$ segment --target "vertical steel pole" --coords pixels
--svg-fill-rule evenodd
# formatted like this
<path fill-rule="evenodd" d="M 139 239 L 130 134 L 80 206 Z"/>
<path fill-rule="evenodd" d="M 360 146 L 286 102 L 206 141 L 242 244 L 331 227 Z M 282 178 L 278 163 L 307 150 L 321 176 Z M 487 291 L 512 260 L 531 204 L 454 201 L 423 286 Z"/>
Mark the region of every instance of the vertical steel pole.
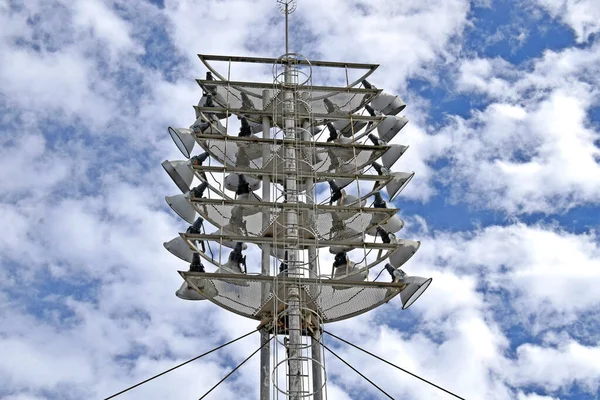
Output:
<path fill-rule="evenodd" d="M 320 343 L 321 337 L 321 325 L 319 322 L 319 325 L 311 337 L 311 347 L 312 369 L 312 382 L 313 400 L 321 400 L 322 398 L 323 375 L 322 370 L 322 347 Z"/>
<path fill-rule="evenodd" d="M 260 354 L 260 400 L 270 400 L 270 345 L 262 347 Z M 270 244 L 262 244 L 262 264 L 261 273 L 264 277 L 270 275 Z M 270 201 L 270 176 L 265 173 L 262 177 L 262 199 L 265 203 Z M 263 130 L 263 138 L 267 139 L 270 138 L 270 123 L 268 115 L 262 118 Z M 269 340 L 269 332 L 263 327 L 260 332 L 261 334 L 261 346 Z M 261 297 L 264 302 L 269 295 L 269 285 L 263 282 Z M 263 109 L 266 107 L 270 99 L 270 90 L 263 90 Z M 266 148 L 263 153 L 263 168 L 267 160 L 270 155 L 270 149 Z M 268 222 L 269 214 L 263 214 L 263 229 Z"/>
<path fill-rule="evenodd" d="M 288 360 L 289 370 L 288 385 L 289 399 L 294 400 L 301 399 L 302 379 L 302 368 L 301 351 L 302 347 L 300 289 L 299 285 L 291 283 L 288 288 L 287 296 L 288 308 L 288 334 L 289 338 L 288 347 Z M 286 157 L 284 172 L 286 176 L 286 188 L 288 203 L 293 204 L 298 203 L 297 188 L 297 149 L 294 143 L 297 139 L 295 112 L 295 97 L 294 89 L 297 82 L 294 81 L 294 72 L 289 56 L 286 56 L 285 75 L 284 102 L 284 114 L 285 138 L 293 143 L 288 145 L 285 151 Z M 289 263 L 288 272 L 288 277 L 292 279 L 303 276 L 302 270 L 298 268 L 298 250 L 296 246 L 298 238 L 298 217 L 296 209 L 287 210 L 286 238 L 293 246 L 288 252 Z"/>
<path fill-rule="evenodd" d="M 317 319 L 317 330 L 311 337 L 312 380 L 312 384 L 313 400 L 322 400 L 322 395 L 321 388 L 323 383 L 322 368 L 322 350 L 320 344 L 320 334 L 321 326 L 320 319 Z M 318 275 L 317 260 L 317 253 L 316 246 L 308 246 L 309 267 L 312 275 L 311 278 L 319 279 Z M 314 181 L 313 177 L 308 177 L 306 181 L 307 190 L 306 195 L 308 204 L 315 204 L 315 194 Z M 304 125 L 304 129 L 310 129 L 310 124 L 307 120 Z M 311 150 L 311 164 L 314 164 L 314 154 Z"/>

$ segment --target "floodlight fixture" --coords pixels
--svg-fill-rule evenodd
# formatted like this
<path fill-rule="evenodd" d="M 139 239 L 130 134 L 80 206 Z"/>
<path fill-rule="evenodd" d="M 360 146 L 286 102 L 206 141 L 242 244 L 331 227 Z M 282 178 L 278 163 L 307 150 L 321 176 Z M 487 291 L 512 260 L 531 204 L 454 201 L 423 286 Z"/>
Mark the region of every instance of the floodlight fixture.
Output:
<path fill-rule="evenodd" d="M 187 230 L 187 233 L 194 234 L 199 234 L 201 233 L 202 227 L 204 220 L 202 217 L 198 217 L 190 226 Z"/>
<path fill-rule="evenodd" d="M 195 143 L 195 139 L 192 134 L 194 132 L 190 129 L 182 128 L 178 128 L 168 127 L 168 131 L 172 139 L 177 147 L 186 158 L 190 158 L 191 152 L 194 147 Z"/>
<path fill-rule="evenodd" d="M 336 254 L 334 261 L 332 265 L 333 279 L 344 281 L 364 281 L 368 275 L 368 270 L 358 272 L 361 268 L 357 266 L 358 265 L 350 260 L 346 252 L 341 252 Z"/>
<path fill-rule="evenodd" d="M 395 235 L 394 235 L 386 230 L 380 226 L 376 226 L 376 232 L 380 237 L 384 243 L 388 244 L 396 241 Z"/>
<path fill-rule="evenodd" d="M 374 162 L 371 164 L 372 166 L 380 176 L 386 176 L 390 174 L 389 168 L 385 167 L 380 164 L 376 162 Z"/>
<path fill-rule="evenodd" d="M 338 136 L 338 131 L 331 122 L 327 122 L 327 125 L 326 123 L 329 133 L 329 137 L 327 138 L 327 142 L 329 142 L 337 140 L 339 135 Z"/>
<path fill-rule="evenodd" d="M 170 161 L 166 160 L 161 164 L 165 170 L 180 189 L 184 193 L 188 192 L 191 184 L 195 175 L 194 169 L 191 166 L 201 166 L 209 157 L 209 152 L 204 152 L 191 158 L 187 161 Z"/>
<path fill-rule="evenodd" d="M 369 90 L 376 89 L 376 87 L 370 83 L 365 79 L 361 81 L 363 82 L 362 83 L 364 87 L 364 88 Z"/>
<path fill-rule="evenodd" d="M 254 191 L 260 189 L 262 182 L 262 180 L 252 176 L 233 173 L 226 176 L 224 180 L 224 187 L 228 190 L 232 191 L 237 192 L 240 185 L 248 185 L 250 191 Z M 244 179 L 245 184 L 241 183 Z"/>
<path fill-rule="evenodd" d="M 185 128 L 180 128 L 168 127 L 168 132 L 177 147 L 185 157 L 189 159 L 196 142 L 194 134 L 214 134 L 223 135 L 225 131 L 224 128 L 218 120 L 210 122 L 204 120 L 204 116 L 200 116 L 189 129 Z"/>
<path fill-rule="evenodd" d="M 331 195 L 329 204 L 331 205 L 335 202 L 341 199 L 343 194 L 341 188 L 336 184 L 335 180 L 329 180 L 328 183 L 329 183 Z"/>
<path fill-rule="evenodd" d="M 193 261 L 193 253 L 194 253 L 185 240 L 179 236 L 178 236 L 168 241 L 163 243 L 163 246 L 172 254 L 184 261 L 191 264 Z"/>
<path fill-rule="evenodd" d="M 381 158 L 383 166 L 387 168 L 391 168 L 395 163 L 405 152 L 408 148 L 408 146 L 392 144 L 388 150 L 383 154 Z"/>
<path fill-rule="evenodd" d="M 208 187 L 208 182 L 204 181 L 199 185 L 189 191 L 190 195 L 196 198 L 203 198 L 204 193 L 205 191 Z"/>
<path fill-rule="evenodd" d="M 205 271 L 203 264 L 201 262 L 200 257 L 198 253 L 194 253 L 193 256 L 189 271 L 192 272 L 197 272 L 204 273 Z"/>
<path fill-rule="evenodd" d="M 209 158 L 210 154 L 208 152 L 204 152 L 200 154 L 192 157 L 191 156 L 189 163 L 190 165 L 197 166 L 203 165 L 204 161 L 205 161 Z"/>
<path fill-rule="evenodd" d="M 395 172 L 391 174 L 393 177 L 391 181 L 386 184 L 386 190 L 388 194 L 389 201 L 393 201 L 407 185 L 413 177 L 415 173 L 413 172 L 407 173 L 409 172 Z"/>
<path fill-rule="evenodd" d="M 252 130 L 249 124 L 247 119 L 243 116 L 241 119 L 241 124 L 238 136 L 241 137 L 248 137 L 252 136 Z"/>
<path fill-rule="evenodd" d="M 237 273 L 242 273 L 247 274 L 246 263 L 246 256 L 242 254 L 243 246 L 243 242 L 237 242 L 234 248 L 230 253 L 226 266 L 230 269 Z"/>
<path fill-rule="evenodd" d="M 352 122 L 345 120 L 336 120 L 332 122 L 334 128 L 338 130 L 340 134 L 347 137 L 351 137 L 352 135 L 357 133 L 368 124 L 364 121 L 352 121 Z"/>
<path fill-rule="evenodd" d="M 161 165 L 177 186 L 180 190 L 184 193 L 188 192 L 191 184 L 195 175 L 193 169 L 190 168 L 188 161 L 171 161 L 165 160 Z"/>
<path fill-rule="evenodd" d="M 179 194 L 174 196 L 166 196 L 165 199 L 167 203 L 176 214 L 188 223 L 193 224 L 196 216 L 196 210 L 191 203 L 187 197 L 183 194 Z"/>
<path fill-rule="evenodd" d="M 432 281 L 432 278 L 426 278 L 414 276 L 408 276 L 405 272 L 398 268 L 394 268 L 391 264 L 388 263 L 384 266 L 392 278 L 392 282 L 398 282 L 406 285 L 400 294 L 401 300 L 403 306 L 402 309 L 404 310 L 410 307 L 424 292 L 428 288 Z"/>
<path fill-rule="evenodd" d="M 395 116 L 386 116 L 386 118 L 377 126 L 377 130 L 380 137 L 385 141 L 390 142 L 403 127 L 408 123 L 408 119 L 404 116 L 399 117 Z"/>
<path fill-rule="evenodd" d="M 366 104 L 365 107 L 366 111 L 370 114 L 369 115 L 374 117 L 378 115 L 377 114 L 376 112 L 370 105 Z"/>
<path fill-rule="evenodd" d="M 375 135 L 373 134 L 369 134 L 368 137 L 371 142 L 376 146 L 386 146 L 387 144 L 387 142 L 386 141 L 379 138 Z"/>
<path fill-rule="evenodd" d="M 406 107 L 406 103 L 398 96 L 383 92 L 374 98 L 371 102 L 374 109 L 379 110 L 382 114 L 387 115 L 396 115 L 400 112 Z"/>
<path fill-rule="evenodd" d="M 206 107 L 215 107 L 212 94 L 208 93 L 207 93 L 205 98 L 205 102 L 203 106 Z"/>
<path fill-rule="evenodd" d="M 373 109 L 385 115 L 395 115 L 402 111 L 407 105 L 396 95 L 392 95 L 385 92 L 381 92 L 371 101 L 371 105 Z M 376 87 L 368 82 L 367 80 L 363 80 L 362 83 L 366 89 L 376 89 Z"/>
<path fill-rule="evenodd" d="M 419 299 L 424 292 L 430 285 L 432 282 L 432 278 L 426 278 L 414 276 L 409 276 L 404 278 L 404 282 L 408 284 L 405 289 L 401 291 L 400 295 L 403 307 L 401 309 L 405 310 L 411 306 L 415 301 Z"/>
<path fill-rule="evenodd" d="M 387 203 L 384 201 L 382 196 L 380 192 L 378 191 L 373 194 L 374 198 L 373 208 L 387 208 Z"/>
<path fill-rule="evenodd" d="M 254 134 L 263 132 L 263 127 L 262 123 L 258 123 L 250 120 L 244 115 L 242 114 L 238 114 L 237 116 L 239 120 L 240 120 L 242 125 L 249 127 L 251 135 Z M 246 122 L 242 121 L 245 120 Z"/>
<path fill-rule="evenodd" d="M 404 264 L 413 256 L 420 247 L 420 242 L 411 240 L 402 239 L 396 242 L 401 245 L 389 256 L 389 262 L 392 266 L 396 268 L 400 268 Z"/>
<path fill-rule="evenodd" d="M 408 275 L 405 272 L 398 268 L 394 268 L 390 263 L 386 263 L 385 268 L 390 275 L 392 280 L 392 282 L 403 282 L 405 277 Z"/>
<path fill-rule="evenodd" d="M 341 112 L 340 111 L 340 107 L 334 103 L 328 98 L 324 98 L 323 101 L 323 102 L 328 114 L 337 113 Z"/>
<path fill-rule="evenodd" d="M 184 281 L 179 289 L 175 293 L 177 297 L 183 300 L 196 301 L 202 300 L 206 300 L 207 298 L 197 291 L 195 290 Z"/>
<path fill-rule="evenodd" d="M 170 252 L 177 257 L 191 264 L 194 264 L 194 253 L 188 244 L 182 237 L 179 236 L 167 242 L 163 243 L 163 246 Z M 186 233 L 193 234 L 199 234 L 204 220 L 202 217 L 198 217 L 187 229 Z"/>
<path fill-rule="evenodd" d="M 212 121 L 207 120 L 207 117 L 202 114 L 189 128 L 196 134 L 200 134 L 225 135 L 225 128 L 217 118 L 211 115 L 210 114 L 208 118 L 211 118 Z"/>
<path fill-rule="evenodd" d="M 404 226 L 404 222 L 396 215 L 395 215 L 390 218 L 383 224 L 375 228 L 370 229 L 367 233 L 373 235 L 378 234 L 378 230 L 380 227 L 391 234 L 395 233 L 401 230 Z M 375 192 L 374 195 L 375 199 L 373 205 L 374 208 L 387 208 L 387 204 L 384 200 L 380 192 Z"/>
<path fill-rule="evenodd" d="M 335 255 L 335 256 L 332 268 L 336 269 L 340 267 L 344 267 L 348 264 L 349 260 L 348 256 L 346 252 L 340 252 Z"/>

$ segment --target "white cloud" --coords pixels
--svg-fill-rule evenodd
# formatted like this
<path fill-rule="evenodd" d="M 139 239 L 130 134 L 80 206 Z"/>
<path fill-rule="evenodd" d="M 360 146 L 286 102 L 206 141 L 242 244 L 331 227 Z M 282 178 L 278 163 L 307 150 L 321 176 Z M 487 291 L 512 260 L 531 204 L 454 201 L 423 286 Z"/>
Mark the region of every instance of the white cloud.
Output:
<path fill-rule="evenodd" d="M 571 27 L 575 33 L 577 38 L 577 42 L 582 43 L 588 41 L 591 35 L 597 33 L 600 29 L 600 6 L 598 2 L 593 0 L 535 0 L 535 2 L 549 13 L 552 17 L 560 20 Z"/>
<path fill-rule="evenodd" d="M 451 163 L 444 180 L 455 187 L 457 197 L 466 194 L 467 198 L 481 206 L 504 210 L 509 213 L 555 212 L 570 209 L 578 205 L 596 203 L 600 200 L 600 149 L 597 145 L 600 133 L 590 121 L 588 112 L 598 104 L 597 78 L 598 74 L 597 51 L 595 46 L 589 49 L 569 49 L 558 53 L 549 51 L 529 64 L 531 69 L 523 71 L 501 59 L 476 59 L 466 60 L 460 64 L 457 87 L 464 92 L 484 93 L 492 102 L 483 109 L 466 118 L 456 117 L 441 131 L 443 135 L 452 139 L 449 148 Z"/>
<path fill-rule="evenodd" d="M 92 35 L 97 37 L 102 40 L 107 42 L 109 50 L 118 52 L 131 51 L 135 51 L 138 46 L 131 38 L 131 29 L 128 24 L 111 10 L 100 0 L 89 0 L 85 1 L 77 1 L 73 4 L 74 8 L 73 22 L 75 26 L 84 31 L 91 30 Z"/>
<path fill-rule="evenodd" d="M 566 388 L 574 382 L 577 382 L 584 385 L 589 393 L 595 393 L 600 385 L 598 378 L 600 371 L 597 360 L 600 355 L 600 346 L 584 346 L 574 341 L 570 340 L 555 348 L 544 347 L 528 344 L 520 346 L 517 350 L 517 361 L 514 366 L 514 375 L 513 382 L 518 385 L 536 384 L 553 391 L 562 388 Z"/>

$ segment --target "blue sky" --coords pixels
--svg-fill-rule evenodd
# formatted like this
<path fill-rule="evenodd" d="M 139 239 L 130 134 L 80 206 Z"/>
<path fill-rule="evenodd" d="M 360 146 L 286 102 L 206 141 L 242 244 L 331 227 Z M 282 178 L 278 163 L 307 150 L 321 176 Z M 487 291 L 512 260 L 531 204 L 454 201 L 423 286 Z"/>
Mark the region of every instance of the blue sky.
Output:
<path fill-rule="evenodd" d="M 298 0 L 298 9 L 291 17 L 291 48 L 311 59 L 380 63 L 370 82 L 405 99 L 410 122 L 392 141 L 411 146 L 393 169 L 417 173 L 395 204 L 407 226 L 398 235 L 423 244 L 404 269 L 411 274 L 434 277 L 434 283 L 416 304 L 404 312 L 397 300 L 363 316 L 326 328 L 469 399 L 600 399 L 600 322 L 596 313 L 600 302 L 600 139 L 600 3 L 595 0 L 480 0 L 332 1 Z M 256 322 L 233 316 L 206 302 L 185 302 L 174 297 L 186 265 L 163 249 L 162 244 L 187 227 L 163 201 L 178 191 L 159 165 L 165 159 L 182 159 L 167 133 L 167 126 L 190 126 L 201 91 L 193 80 L 205 75 L 196 53 L 276 57 L 283 53 L 283 20 L 274 1 L 120 1 L 0 0 L 0 220 L 4 235 L 0 235 L 0 398 L 15 400 L 101 398 L 253 329 Z M 258 346 L 258 339 L 250 338 L 120 397 L 127 399 L 197 398 Z M 343 346 L 336 350 L 398 399 L 445 399 L 450 397 Z M 329 360 L 329 399 L 372 399 L 380 395 L 334 359 Z M 255 359 L 217 392 L 214 399 L 254 399 L 259 386 Z M 236 79 L 270 81 L 268 71 L 247 68 L 236 71 Z M 258 249 L 248 249 L 249 263 L 258 261 Z M 332 261 L 330 254 L 322 254 L 323 265 Z"/>

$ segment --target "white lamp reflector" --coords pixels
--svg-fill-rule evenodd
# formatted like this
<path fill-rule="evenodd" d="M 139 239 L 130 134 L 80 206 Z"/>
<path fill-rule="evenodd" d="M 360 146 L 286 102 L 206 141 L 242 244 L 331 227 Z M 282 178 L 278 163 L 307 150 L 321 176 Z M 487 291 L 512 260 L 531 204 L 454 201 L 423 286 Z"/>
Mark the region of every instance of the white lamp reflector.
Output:
<path fill-rule="evenodd" d="M 191 129 L 181 128 L 176 128 L 168 127 L 168 131 L 171 137 L 178 148 L 185 157 L 189 159 L 192 151 L 196 142 L 194 136 L 192 135 L 193 131 Z"/>
<path fill-rule="evenodd" d="M 408 285 L 400 294 L 401 299 L 402 303 L 402 309 L 404 310 L 411 306 L 424 292 L 428 288 L 432 281 L 432 278 L 412 277 L 406 277 L 405 281 Z"/>
<path fill-rule="evenodd" d="M 354 134 L 356 134 L 368 124 L 364 121 L 355 121 L 352 123 L 346 120 L 336 120 L 332 122 L 332 123 L 335 128 L 340 131 L 343 136 L 350 137 Z"/>
<path fill-rule="evenodd" d="M 192 249 L 188 246 L 187 242 L 179 236 L 167 242 L 164 242 L 163 245 L 168 251 L 177 257 L 191 264 L 193 259 L 193 253 Z"/>
<path fill-rule="evenodd" d="M 182 194 L 177 195 L 165 197 L 166 202 L 176 214 L 187 222 L 191 225 L 193 224 L 196 218 L 196 211 L 188 199 Z"/>
<path fill-rule="evenodd" d="M 166 160 L 161 164 L 165 170 L 174 182 L 182 192 L 182 193 L 186 193 L 190 190 L 190 186 L 192 182 L 194 177 L 194 173 L 193 169 L 189 166 L 187 161 L 170 161 Z"/>
<path fill-rule="evenodd" d="M 401 245 L 389 256 L 389 261 L 392 266 L 397 269 L 407 262 L 416 252 L 420 247 L 420 241 L 404 240 L 404 239 L 397 242 Z"/>
<path fill-rule="evenodd" d="M 358 267 L 357 268 L 357 264 L 353 262 L 349 262 L 348 264 L 341 265 L 334 269 L 334 279 L 342 281 L 350 281 L 348 282 L 356 281 L 364 281 L 368 274 L 368 270 L 366 270 L 348 277 L 347 275 L 352 274 L 356 272 L 362 268 Z"/>
<path fill-rule="evenodd" d="M 379 111 L 383 114 L 392 116 L 397 114 L 403 110 L 407 105 L 397 95 L 393 95 L 388 93 L 382 92 L 372 100 L 371 105 L 374 109 Z"/>
<path fill-rule="evenodd" d="M 178 298 L 185 300 L 204 300 L 207 298 L 206 297 L 199 293 L 199 292 L 188 286 L 187 282 L 184 281 L 180 288 L 175 293 Z"/>
<path fill-rule="evenodd" d="M 408 146 L 392 144 L 388 150 L 381 156 L 383 166 L 387 167 L 388 169 L 392 167 L 395 163 L 404 153 L 408 148 Z"/>
<path fill-rule="evenodd" d="M 227 263 L 218 268 L 216 272 L 224 274 L 228 273 L 232 273 L 241 274 L 243 273 L 240 266 L 237 262 L 232 262 L 230 259 Z M 248 286 L 248 284 L 242 283 L 240 280 L 240 284 L 243 286 Z"/>
<path fill-rule="evenodd" d="M 383 229 L 390 233 L 395 233 L 401 230 L 404 226 L 404 222 L 396 215 L 395 215 L 387 221 L 382 225 L 381 226 Z"/>
<path fill-rule="evenodd" d="M 225 177 L 224 183 L 225 189 L 236 192 L 240 181 L 239 174 L 230 174 Z M 249 185 L 251 191 L 259 190 L 261 186 L 261 180 L 255 177 L 246 175 L 244 173 L 244 177 Z"/>
<path fill-rule="evenodd" d="M 211 116 L 210 120 L 207 120 L 206 117 L 202 115 L 189 127 L 192 131 L 192 138 L 194 138 L 193 133 L 196 126 L 200 127 L 201 126 L 206 126 L 206 122 L 210 124 L 202 130 L 198 130 L 197 134 L 198 133 L 207 134 L 221 135 L 225 135 L 225 130 L 224 126 L 220 123 L 219 119 L 214 118 Z"/>
<path fill-rule="evenodd" d="M 342 197 L 338 202 L 338 205 L 342 205 L 344 206 L 352 204 L 352 207 L 364 207 L 366 204 L 366 200 L 363 200 L 359 202 L 357 202 L 359 198 L 357 196 L 345 194 Z"/>
<path fill-rule="evenodd" d="M 415 173 L 413 172 L 409 173 L 405 172 L 395 172 L 391 174 L 393 178 L 386 186 L 386 190 L 388 194 L 389 200 L 390 202 L 394 200 L 397 196 L 404 188 L 410 181 L 413 177 Z"/>
<path fill-rule="evenodd" d="M 383 224 L 379 226 L 389 233 L 396 233 L 401 230 L 404 226 L 404 222 L 396 215 L 395 215 Z M 368 234 L 373 236 L 377 235 L 377 227 L 374 227 L 367 231 Z"/>
<path fill-rule="evenodd" d="M 395 116 L 387 116 L 377 127 L 379 137 L 389 143 L 404 126 L 408 123 L 408 119 L 404 116 L 399 117 Z"/>

